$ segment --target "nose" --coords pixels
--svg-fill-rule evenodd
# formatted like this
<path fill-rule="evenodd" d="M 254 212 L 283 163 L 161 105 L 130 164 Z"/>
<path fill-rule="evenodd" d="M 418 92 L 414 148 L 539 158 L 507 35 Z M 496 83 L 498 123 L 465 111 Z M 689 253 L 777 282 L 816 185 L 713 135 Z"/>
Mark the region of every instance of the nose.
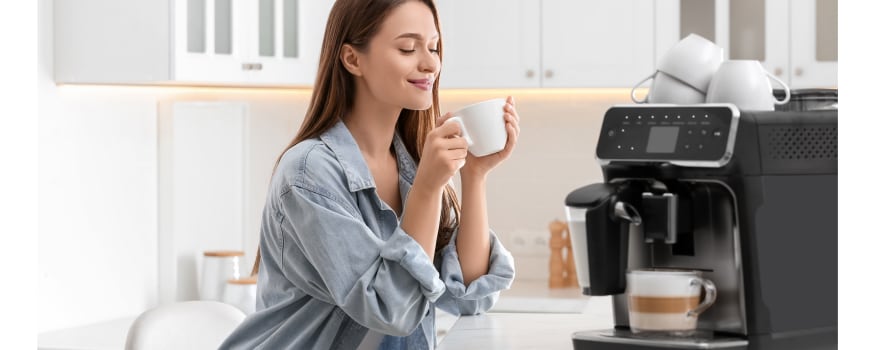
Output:
<path fill-rule="evenodd" d="M 441 64 L 439 56 L 427 50 L 422 50 L 426 52 L 425 56 L 420 59 L 419 70 L 423 72 L 436 73 L 440 70 Z"/>

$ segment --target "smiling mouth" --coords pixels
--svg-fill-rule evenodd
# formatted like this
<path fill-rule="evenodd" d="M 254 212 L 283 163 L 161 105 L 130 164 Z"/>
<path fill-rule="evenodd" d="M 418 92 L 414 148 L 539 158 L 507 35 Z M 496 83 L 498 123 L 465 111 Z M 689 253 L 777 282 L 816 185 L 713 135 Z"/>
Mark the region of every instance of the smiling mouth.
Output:
<path fill-rule="evenodd" d="M 430 90 L 433 84 L 433 81 L 428 79 L 420 79 L 418 80 L 408 80 L 409 83 L 422 90 L 426 91 Z"/>

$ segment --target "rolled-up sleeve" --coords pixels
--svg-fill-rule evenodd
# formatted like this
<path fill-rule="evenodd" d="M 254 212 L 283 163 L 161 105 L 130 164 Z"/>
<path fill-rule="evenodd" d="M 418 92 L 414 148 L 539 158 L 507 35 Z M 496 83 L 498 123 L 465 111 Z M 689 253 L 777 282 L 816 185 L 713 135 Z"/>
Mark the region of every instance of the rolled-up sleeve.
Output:
<path fill-rule="evenodd" d="M 445 290 L 445 286 L 432 262 L 418 243 L 398 226 L 388 237 L 379 237 L 364 223 L 356 210 L 328 193 L 296 185 L 282 196 L 282 207 L 291 232 L 286 234 L 288 242 L 284 242 L 282 267 L 284 275 L 293 283 L 318 300 L 337 305 L 355 321 L 368 328 L 392 335 L 403 336 L 414 331 L 428 311 L 430 302 L 435 302 Z"/>
<path fill-rule="evenodd" d="M 441 272 L 441 276 L 448 290 L 437 301 L 436 306 L 450 313 L 457 315 L 473 315 L 488 311 L 497 301 L 501 290 L 508 289 L 513 281 L 515 272 L 513 258 L 500 242 L 494 232 L 490 230 L 490 259 L 488 272 L 471 282 L 466 286 L 463 279 L 456 243 L 457 229 L 453 234 L 449 244 L 441 251 L 438 263 Z"/>

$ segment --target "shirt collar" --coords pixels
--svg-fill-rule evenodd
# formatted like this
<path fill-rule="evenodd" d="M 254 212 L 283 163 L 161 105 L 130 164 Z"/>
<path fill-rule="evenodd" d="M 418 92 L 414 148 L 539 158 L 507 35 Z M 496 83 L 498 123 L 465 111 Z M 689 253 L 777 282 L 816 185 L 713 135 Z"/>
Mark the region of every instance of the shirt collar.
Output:
<path fill-rule="evenodd" d="M 349 190 L 353 192 L 376 187 L 375 182 L 355 140 L 343 121 L 339 121 L 332 127 L 321 135 L 320 139 L 332 150 L 339 162 L 347 178 Z M 396 154 L 400 177 L 411 185 L 416 172 L 416 164 L 404 145 L 399 134 L 396 132 L 393 139 L 393 144 Z"/>

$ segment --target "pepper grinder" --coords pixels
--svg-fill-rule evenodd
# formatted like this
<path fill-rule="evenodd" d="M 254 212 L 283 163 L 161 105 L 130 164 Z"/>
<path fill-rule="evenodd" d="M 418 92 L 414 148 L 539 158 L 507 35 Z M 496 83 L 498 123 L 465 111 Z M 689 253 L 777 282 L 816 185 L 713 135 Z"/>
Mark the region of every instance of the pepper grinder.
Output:
<path fill-rule="evenodd" d="M 549 288 L 556 288 L 577 287 L 578 283 L 572 251 L 571 242 L 568 225 L 561 221 L 555 220 L 548 225 L 551 235 L 549 244 L 551 251 L 549 263 L 550 270 L 549 281 Z"/>

